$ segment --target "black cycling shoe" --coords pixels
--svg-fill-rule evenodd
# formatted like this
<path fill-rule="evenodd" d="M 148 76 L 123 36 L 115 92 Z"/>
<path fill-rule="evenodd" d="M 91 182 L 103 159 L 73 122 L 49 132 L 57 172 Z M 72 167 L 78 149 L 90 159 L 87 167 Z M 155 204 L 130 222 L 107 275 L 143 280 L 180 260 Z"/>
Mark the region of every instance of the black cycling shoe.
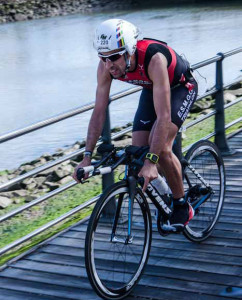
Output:
<path fill-rule="evenodd" d="M 169 220 L 161 226 L 162 230 L 166 231 L 167 232 L 181 232 L 185 229 L 184 228 L 193 217 L 194 215 L 194 211 L 192 207 L 189 203 L 185 202 L 184 204 L 180 205 L 176 205 L 175 204 L 173 213 L 170 219 L 171 220 Z"/>

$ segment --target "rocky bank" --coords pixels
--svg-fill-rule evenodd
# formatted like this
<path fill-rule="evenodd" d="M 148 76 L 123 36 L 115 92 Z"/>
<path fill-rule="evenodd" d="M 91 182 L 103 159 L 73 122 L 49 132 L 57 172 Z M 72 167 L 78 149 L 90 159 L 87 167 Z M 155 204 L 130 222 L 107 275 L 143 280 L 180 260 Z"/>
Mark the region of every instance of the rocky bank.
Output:
<path fill-rule="evenodd" d="M 50 17 L 59 16 L 78 13 L 98 11 L 125 8 L 131 7 L 136 5 L 136 1 L 134 0 L 116 1 L 118 0 L 4 0 L 0 1 L 0 23 L 1 23 L 30 20 L 35 19 Z"/>
<path fill-rule="evenodd" d="M 0 0 L 0 23 L 12 22 L 29 20 L 36 19 L 80 13 L 84 13 L 107 10 L 114 11 L 112 10 L 146 7 L 146 8 L 164 5 L 164 6 L 175 5 L 177 6 L 190 4 L 194 5 L 200 3 L 205 4 L 206 2 L 210 4 L 214 2 L 219 2 L 220 4 L 222 0 L 218 1 L 214 0 L 153 0 L 149 1 L 137 0 L 71 0 Z"/>

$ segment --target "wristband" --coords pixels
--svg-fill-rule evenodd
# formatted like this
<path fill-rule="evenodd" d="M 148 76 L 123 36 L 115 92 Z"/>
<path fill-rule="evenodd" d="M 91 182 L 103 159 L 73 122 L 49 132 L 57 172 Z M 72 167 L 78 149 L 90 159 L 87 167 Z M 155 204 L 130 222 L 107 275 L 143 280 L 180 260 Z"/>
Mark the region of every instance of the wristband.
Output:
<path fill-rule="evenodd" d="M 153 153 L 147 153 L 145 158 L 151 161 L 152 163 L 157 164 L 159 160 L 159 156 Z"/>
<path fill-rule="evenodd" d="M 89 156 L 87 157 L 92 157 L 92 151 L 85 151 L 84 153 L 84 157 Z"/>

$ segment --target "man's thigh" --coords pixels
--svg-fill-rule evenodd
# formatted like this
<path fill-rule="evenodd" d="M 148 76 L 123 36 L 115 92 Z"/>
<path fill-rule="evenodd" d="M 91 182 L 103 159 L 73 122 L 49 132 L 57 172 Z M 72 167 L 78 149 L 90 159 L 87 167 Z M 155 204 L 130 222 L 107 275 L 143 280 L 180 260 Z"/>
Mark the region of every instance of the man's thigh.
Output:
<path fill-rule="evenodd" d="M 147 146 L 149 143 L 149 138 L 151 130 L 156 119 L 156 115 L 154 107 L 153 98 L 153 94 L 152 90 L 146 89 L 144 87 L 140 96 L 139 104 L 135 115 L 133 124 L 132 143 L 135 146 Z"/>
<path fill-rule="evenodd" d="M 191 79 L 190 83 L 194 86 L 192 90 L 189 91 L 185 86 L 181 85 L 171 90 L 171 116 L 172 122 L 178 126 L 178 128 L 180 128 L 187 117 L 188 114 L 191 108 L 197 97 L 198 90 L 198 86 L 196 81 Z"/>
<path fill-rule="evenodd" d="M 145 131 L 150 132 L 157 117 L 155 111 L 153 100 L 153 94 L 152 90 L 146 89 L 144 87 L 140 96 L 139 103 L 137 110 L 135 114 L 133 125 L 133 132 L 143 132 Z"/>
<path fill-rule="evenodd" d="M 172 147 L 175 139 L 177 135 L 179 129 L 175 124 L 171 122 L 169 127 L 168 130 L 167 138 L 163 145 L 161 145 L 167 149 L 172 150 Z M 150 146 L 153 136 L 156 125 L 156 122 L 155 122 L 153 127 L 150 133 L 148 142 Z"/>
<path fill-rule="evenodd" d="M 152 139 L 154 132 L 156 124 L 156 121 L 151 131 L 136 131 L 132 133 L 132 145 L 137 146 L 146 146 L 151 144 Z M 170 126 L 166 142 L 165 142 L 167 147 L 171 149 L 179 129 L 178 128 L 174 123 L 171 123 Z"/>
<path fill-rule="evenodd" d="M 132 134 L 132 145 L 141 147 L 142 146 L 146 146 L 150 143 L 149 142 L 150 131 L 134 131 Z"/>

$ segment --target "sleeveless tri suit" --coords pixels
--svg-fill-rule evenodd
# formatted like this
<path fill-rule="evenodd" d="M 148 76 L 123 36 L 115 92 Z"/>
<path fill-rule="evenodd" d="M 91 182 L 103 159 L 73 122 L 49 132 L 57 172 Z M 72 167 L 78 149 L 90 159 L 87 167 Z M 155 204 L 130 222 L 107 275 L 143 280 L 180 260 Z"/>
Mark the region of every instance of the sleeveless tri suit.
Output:
<path fill-rule="evenodd" d="M 171 90 L 171 116 L 172 122 L 180 128 L 193 104 L 196 99 L 198 88 L 195 79 L 193 78 L 189 64 L 185 59 L 176 53 L 173 49 L 163 42 L 151 39 L 144 39 L 137 42 L 137 48 L 135 53 L 136 57 L 136 65 L 135 70 L 131 72 L 127 72 L 125 76 L 118 79 L 119 80 L 144 87 L 141 94 L 138 108 L 134 118 L 133 131 L 147 130 L 150 131 L 156 119 L 156 115 L 153 102 L 153 84 L 148 75 L 148 68 L 151 58 L 158 52 L 162 53 L 166 58 L 168 62 L 168 67 L 167 67 Z"/>

